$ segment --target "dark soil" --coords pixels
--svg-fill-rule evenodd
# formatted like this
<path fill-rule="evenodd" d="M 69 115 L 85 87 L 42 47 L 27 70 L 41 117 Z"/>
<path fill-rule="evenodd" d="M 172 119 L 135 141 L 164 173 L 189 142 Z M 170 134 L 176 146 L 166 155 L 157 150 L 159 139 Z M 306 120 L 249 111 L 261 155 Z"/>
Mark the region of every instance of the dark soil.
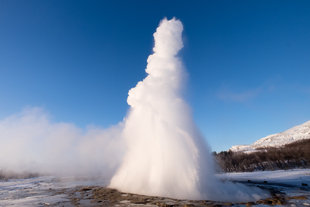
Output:
<path fill-rule="evenodd" d="M 301 200 L 310 199 L 306 196 L 287 197 L 282 193 L 274 189 L 264 189 L 269 190 L 272 197 L 254 202 L 238 203 L 224 202 L 220 202 L 204 200 L 182 200 L 162 197 L 141 195 L 120 192 L 114 189 L 104 187 L 96 186 L 82 186 L 71 189 L 67 193 L 71 199 L 71 203 L 75 206 L 102 206 L 106 207 L 111 206 L 119 206 L 121 207 L 126 206 L 139 207 L 137 206 L 154 207 L 201 207 L 208 206 L 213 207 L 218 206 L 250 206 L 262 204 L 269 206 L 279 205 L 283 205 L 288 204 L 290 200 Z"/>

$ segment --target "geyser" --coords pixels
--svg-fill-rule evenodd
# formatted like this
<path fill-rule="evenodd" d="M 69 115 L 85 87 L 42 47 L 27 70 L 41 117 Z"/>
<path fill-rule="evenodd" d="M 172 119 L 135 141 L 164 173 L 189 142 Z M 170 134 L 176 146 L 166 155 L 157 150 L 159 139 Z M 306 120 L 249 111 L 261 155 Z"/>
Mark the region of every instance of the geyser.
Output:
<path fill-rule="evenodd" d="M 177 56 L 179 50 L 183 47 L 182 38 L 182 33 L 183 27 L 181 21 L 174 19 L 171 20 L 163 19 L 154 35 L 155 45 L 153 49 L 154 53 L 148 57 L 146 72 L 148 76 L 129 91 L 128 102 L 130 106 L 130 110 L 124 124 L 124 129 L 122 135 L 126 142 L 128 148 L 123 161 L 119 169 L 112 179 L 110 186 L 123 191 L 142 194 L 176 197 L 179 198 L 201 198 L 200 193 L 205 181 L 204 177 L 209 178 L 213 176 L 211 159 L 208 159 L 209 152 L 205 146 L 201 136 L 195 126 L 188 107 L 181 95 L 181 87 L 183 75 L 183 70 L 182 63 Z"/>
<path fill-rule="evenodd" d="M 254 200 L 260 197 L 247 187 L 228 184 L 224 184 L 216 180 L 211 155 L 193 120 L 188 106 L 181 95 L 183 72 L 182 62 L 178 56 L 179 50 L 183 48 L 182 37 L 183 26 L 180 21 L 174 18 L 170 20 L 163 19 L 154 34 L 155 44 L 153 50 L 153 54 L 148 57 L 146 71 L 147 77 L 130 90 L 127 102 L 130 106 L 129 113 L 125 120 L 122 135 L 127 147 L 124 158 L 118 170 L 111 180 L 110 187 L 118 189 L 122 191 L 141 194 L 172 197 L 177 198 L 227 200 Z M 243 193 L 248 191 L 253 193 Z"/>

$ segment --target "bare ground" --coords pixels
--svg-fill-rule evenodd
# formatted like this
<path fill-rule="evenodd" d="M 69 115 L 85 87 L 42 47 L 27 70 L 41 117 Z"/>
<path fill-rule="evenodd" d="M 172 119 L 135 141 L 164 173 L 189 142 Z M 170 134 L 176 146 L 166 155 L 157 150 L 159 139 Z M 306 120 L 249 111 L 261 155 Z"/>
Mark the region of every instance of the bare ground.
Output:
<path fill-rule="evenodd" d="M 127 193 L 123 193 L 116 190 L 104 187 L 96 186 L 82 186 L 71 189 L 64 190 L 54 193 L 67 194 L 69 197 L 71 203 L 59 203 L 55 206 L 102 206 L 106 207 L 111 206 L 117 206 L 121 207 L 125 206 L 140 207 L 138 206 L 151 207 L 199 207 L 208 206 L 212 207 L 219 206 L 253 206 L 262 204 L 266 206 L 283 205 L 289 205 L 297 200 L 301 201 L 310 199 L 310 197 L 306 195 L 289 197 L 280 192 L 277 192 L 277 190 L 271 189 L 265 189 L 270 191 L 272 197 L 267 199 L 261 200 L 254 202 L 240 203 L 220 202 L 204 200 L 183 200 L 161 197 L 140 195 Z"/>

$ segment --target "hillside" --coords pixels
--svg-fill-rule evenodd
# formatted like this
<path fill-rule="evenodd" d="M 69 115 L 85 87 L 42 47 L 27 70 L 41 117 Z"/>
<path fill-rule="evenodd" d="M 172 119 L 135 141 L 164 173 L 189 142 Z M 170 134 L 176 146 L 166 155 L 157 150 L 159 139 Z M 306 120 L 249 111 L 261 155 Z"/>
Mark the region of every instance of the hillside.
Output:
<path fill-rule="evenodd" d="M 307 122 L 289 129 L 283 132 L 267 136 L 258 140 L 252 144 L 250 145 L 237 145 L 230 148 L 231 151 L 236 152 L 242 152 L 249 153 L 254 152 L 262 148 L 275 147 L 280 147 L 294 142 L 303 140 L 310 139 L 310 121 L 307 121 Z"/>
<path fill-rule="evenodd" d="M 226 151 L 218 153 L 214 153 L 215 158 L 222 171 L 229 172 L 240 172 L 262 170 L 277 170 L 282 169 L 305 168 L 310 168 L 310 139 L 306 139 L 298 141 L 279 147 L 273 147 L 261 148 L 257 151 L 253 151 L 250 153 L 246 153 L 241 151 L 237 152 L 231 151 Z"/>

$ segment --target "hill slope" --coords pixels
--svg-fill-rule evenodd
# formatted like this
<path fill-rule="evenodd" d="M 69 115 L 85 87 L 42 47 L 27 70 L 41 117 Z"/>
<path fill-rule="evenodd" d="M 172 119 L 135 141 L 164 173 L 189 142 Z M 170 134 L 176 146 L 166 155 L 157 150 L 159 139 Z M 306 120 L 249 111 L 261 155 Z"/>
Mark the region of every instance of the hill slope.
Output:
<path fill-rule="evenodd" d="M 258 150 L 254 152 L 250 153 L 245 153 L 241 151 L 236 152 L 230 151 L 225 151 L 218 153 L 214 152 L 215 159 L 222 170 L 227 172 L 242 171 L 271 170 L 287 169 L 300 168 L 310 168 L 310 139 L 304 139 L 279 147 L 267 147 L 262 150 Z"/>
<path fill-rule="evenodd" d="M 307 122 L 289 129 L 283 132 L 267 136 L 258 140 L 254 143 L 250 145 L 237 145 L 230 148 L 231 151 L 236 152 L 244 152 L 248 153 L 257 151 L 262 148 L 275 147 L 280 147 L 294 142 L 303 140 L 308 139 L 310 139 L 310 121 L 307 121 Z"/>

